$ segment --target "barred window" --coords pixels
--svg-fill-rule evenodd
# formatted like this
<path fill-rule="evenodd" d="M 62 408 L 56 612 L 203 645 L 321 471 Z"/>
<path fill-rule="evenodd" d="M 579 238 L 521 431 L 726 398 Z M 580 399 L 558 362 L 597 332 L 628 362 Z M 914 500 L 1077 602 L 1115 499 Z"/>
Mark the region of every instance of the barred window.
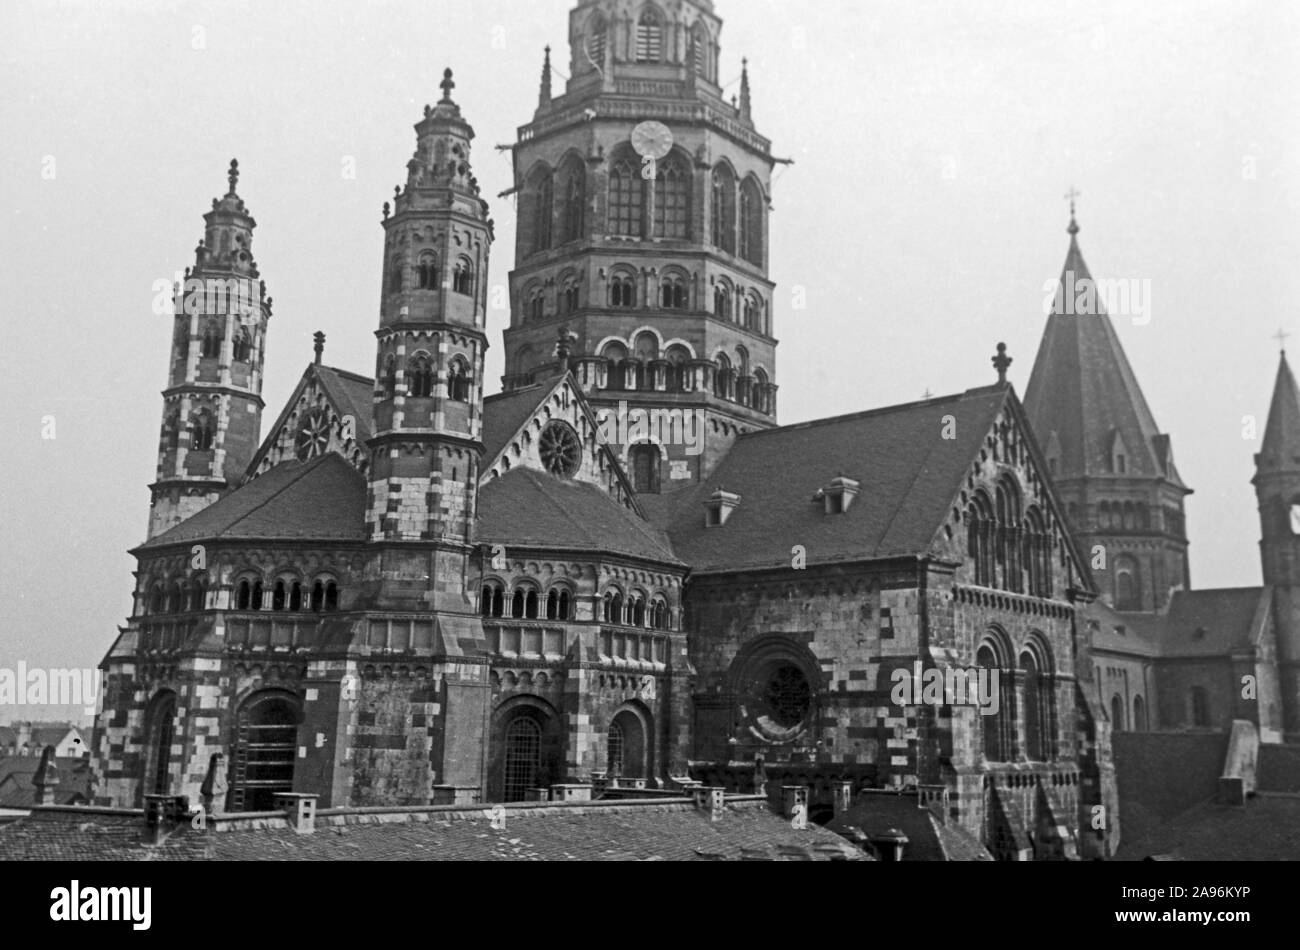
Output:
<path fill-rule="evenodd" d="M 657 189 L 655 208 L 655 235 L 671 239 L 687 239 L 689 235 L 690 201 L 690 180 L 688 171 L 677 159 L 667 159 L 658 163 L 656 183 Z"/>
<path fill-rule="evenodd" d="M 614 236 L 643 237 L 644 193 L 644 182 L 641 177 L 640 170 L 630 159 L 624 158 L 614 164 L 610 177 L 610 230 Z"/>
<path fill-rule="evenodd" d="M 663 54 L 663 27 L 657 11 L 648 8 L 642 12 L 638 22 L 636 37 L 637 62 L 661 62 Z"/>
<path fill-rule="evenodd" d="M 505 740 L 505 778 L 504 799 L 509 802 L 526 800 L 530 789 L 536 786 L 540 763 L 540 726 L 532 719 L 523 715 L 515 717 L 507 728 Z"/>
<path fill-rule="evenodd" d="M 622 726 L 617 722 L 612 722 L 608 731 L 607 744 L 607 772 L 609 777 L 614 778 L 621 777 L 623 773 L 624 751 L 624 736 Z"/>

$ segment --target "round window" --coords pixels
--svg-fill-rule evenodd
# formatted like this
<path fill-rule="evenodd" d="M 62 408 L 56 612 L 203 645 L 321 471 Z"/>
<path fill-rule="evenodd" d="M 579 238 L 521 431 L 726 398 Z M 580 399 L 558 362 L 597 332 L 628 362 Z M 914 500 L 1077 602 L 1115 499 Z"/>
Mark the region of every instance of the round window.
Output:
<path fill-rule="evenodd" d="M 556 420 L 548 423 L 542 431 L 539 442 L 539 451 L 542 463 L 550 474 L 564 478 L 571 478 L 577 473 L 581 465 L 583 456 L 581 441 L 573 428 L 564 422 Z"/>
<path fill-rule="evenodd" d="M 782 728 L 789 729 L 802 723 L 809 713 L 811 702 L 811 688 L 802 671 L 793 665 L 783 665 L 775 669 L 769 674 L 763 689 L 763 699 L 771 718 Z"/>

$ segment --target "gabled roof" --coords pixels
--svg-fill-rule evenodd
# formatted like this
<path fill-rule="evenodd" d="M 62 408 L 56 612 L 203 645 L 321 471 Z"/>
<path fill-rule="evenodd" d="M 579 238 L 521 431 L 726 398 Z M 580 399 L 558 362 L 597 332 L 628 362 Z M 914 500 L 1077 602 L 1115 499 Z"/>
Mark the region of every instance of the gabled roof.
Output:
<path fill-rule="evenodd" d="M 528 468 L 518 468 L 484 485 L 480 490 L 475 537 L 478 542 L 562 550 L 596 551 L 680 566 L 663 531 L 656 529 L 596 485 L 562 479 Z"/>
<path fill-rule="evenodd" d="M 1284 352 L 1280 361 L 1261 450 L 1255 459 L 1259 472 L 1300 470 L 1300 393 Z"/>
<path fill-rule="evenodd" d="M 495 458 L 533 414 L 539 404 L 559 381 L 559 377 L 521 389 L 484 398 L 482 437 L 484 448 L 483 460 L 486 465 Z"/>
<path fill-rule="evenodd" d="M 1010 387 L 994 386 L 969 391 L 964 394 L 742 435 L 705 483 L 667 498 L 673 548 L 696 572 L 789 567 L 794 545 L 805 548 L 808 563 L 921 555 L 927 552 L 944 522 L 985 437 L 1011 396 Z M 828 516 L 814 496 L 840 474 L 859 481 L 862 492 L 844 514 Z M 741 495 L 740 503 L 723 526 L 705 528 L 705 501 L 719 488 Z M 955 426 L 955 439 L 942 437 L 950 415 Z"/>
<path fill-rule="evenodd" d="M 1073 305 L 1066 305 L 1070 289 L 1092 279 L 1077 243 L 1077 226 L 1072 221 L 1070 246 L 1060 282 L 1066 293 L 1060 294 L 1048 320 L 1023 401 L 1037 439 L 1046 446 L 1055 434 L 1061 445 L 1056 480 L 1110 474 L 1110 451 L 1117 437 L 1128 450 L 1125 475 L 1164 479 L 1178 487 L 1185 487 L 1174 466 L 1167 438 L 1163 439 L 1112 323 L 1099 301 L 1095 313 L 1076 313 Z"/>
<path fill-rule="evenodd" d="M 1163 618 L 1153 614 L 1120 612 L 1115 610 L 1100 599 L 1085 606 L 1080 618 L 1094 651 L 1100 651 L 1152 658 L 1160 656 L 1161 646 L 1159 635 Z"/>
<path fill-rule="evenodd" d="M 309 364 L 272 426 L 267 430 L 262 442 L 245 472 L 245 477 L 254 477 L 268 455 L 278 442 L 281 431 L 294 411 L 305 391 L 316 381 L 340 419 L 350 416 L 354 419 L 354 445 L 363 447 L 372 434 L 374 380 L 343 370 L 314 363 Z"/>
<path fill-rule="evenodd" d="M 920 807 L 916 792 L 904 794 L 885 791 L 866 791 L 858 793 L 852 806 L 827 824 L 825 828 L 852 840 L 861 836 L 867 839 L 892 831 L 901 831 L 908 839 L 901 858 L 905 862 L 948 861 L 994 861 L 993 857 L 979 840 L 954 823 L 945 823 L 928 807 Z"/>
<path fill-rule="evenodd" d="M 32 783 L 41 762 L 41 755 L 0 757 L 0 808 L 25 808 L 35 805 L 35 787 Z M 54 759 L 60 783 L 55 787 L 55 804 L 69 804 L 89 801 L 91 770 L 87 761 L 78 757 L 58 757 Z"/>
<path fill-rule="evenodd" d="M 1251 587 L 1235 589 L 1176 591 L 1161 625 L 1161 655 L 1165 657 L 1187 657 L 1214 656 L 1226 658 L 1232 654 L 1252 652 L 1259 639 L 1261 628 L 1268 621 L 1271 596 L 1270 588 Z"/>
<path fill-rule="evenodd" d="M 227 539 L 345 541 L 364 541 L 365 485 L 364 477 L 337 453 L 328 453 L 309 462 L 285 461 L 173 528 L 147 541 L 137 551 L 192 541 Z"/>

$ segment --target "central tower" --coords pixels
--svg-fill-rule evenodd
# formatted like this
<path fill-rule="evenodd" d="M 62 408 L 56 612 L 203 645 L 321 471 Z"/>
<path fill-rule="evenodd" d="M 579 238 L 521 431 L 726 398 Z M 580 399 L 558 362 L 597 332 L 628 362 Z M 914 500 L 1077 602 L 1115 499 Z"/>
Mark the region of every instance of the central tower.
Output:
<path fill-rule="evenodd" d="M 666 7 L 638 0 L 584 0 L 570 13 L 570 77 L 564 94 L 553 97 L 550 49 L 545 55 L 538 109 L 513 148 L 518 217 L 516 267 L 510 278 L 512 318 L 505 335 L 507 392 L 571 369 L 606 425 L 602 431 L 623 460 L 639 492 L 657 492 L 697 481 L 707 475 L 740 432 L 776 425 L 775 340 L 772 334 L 773 283 L 768 279 L 768 217 L 773 160 L 769 141 L 754 130 L 747 68 L 742 68 L 738 96 L 728 101 L 719 82 L 720 21 L 710 0 L 678 0 Z"/>

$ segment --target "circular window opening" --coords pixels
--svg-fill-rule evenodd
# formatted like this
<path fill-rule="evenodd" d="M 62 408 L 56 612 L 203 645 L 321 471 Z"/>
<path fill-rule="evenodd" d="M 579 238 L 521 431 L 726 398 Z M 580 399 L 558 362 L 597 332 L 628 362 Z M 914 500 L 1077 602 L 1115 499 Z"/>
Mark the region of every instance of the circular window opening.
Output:
<path fill-rule="evenodd" d="M 811 687 L 803 672 L 793 665 L 784 665 L 776 668 L 770 673 L 763 688 L 763 699 L 772 720 L 783 729 L 790 729 L 802 723 L 808 715 L 811 705 Z"/>
<path fill-rule="evenodd" d="M 566 423 L 558 420 L 548 423 L 542 431 L 539 441 L 539 451 L 542 463 L 549 473 L 558 477 L 572 478 L 580 468 L 583 456 L 581 441 L 573 428 Z"/>

